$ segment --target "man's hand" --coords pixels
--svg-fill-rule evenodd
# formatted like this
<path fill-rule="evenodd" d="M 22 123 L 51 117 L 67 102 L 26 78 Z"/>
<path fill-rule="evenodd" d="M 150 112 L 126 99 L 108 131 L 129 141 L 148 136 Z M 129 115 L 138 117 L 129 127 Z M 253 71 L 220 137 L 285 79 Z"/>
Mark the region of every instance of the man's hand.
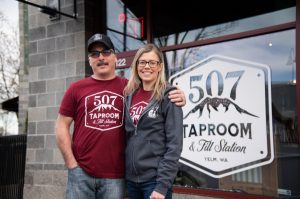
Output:
<path fill-rule="evenodd" d="M 150 199 L 165 199 L 164 195 L 161 194 L 155 191 L 153 191 L 150 196 Z"/>
<path fill-rule="evenodd" d="M 177 89 L 175 90 L 170 91 L 169 94 L 169 98 L 171 101 L 172 102 L 176 104 L 177 106 L 182 107 L 186 104 L 186 100 L 184 92 L 177 87 Z"/>

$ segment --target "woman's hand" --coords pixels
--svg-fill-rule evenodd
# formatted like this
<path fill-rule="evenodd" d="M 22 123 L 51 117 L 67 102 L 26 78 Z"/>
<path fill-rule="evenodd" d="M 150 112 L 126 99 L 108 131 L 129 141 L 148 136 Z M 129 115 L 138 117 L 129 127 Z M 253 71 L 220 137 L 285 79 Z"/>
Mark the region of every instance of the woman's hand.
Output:
<path fill-rule="evenodd" d="M 150 196 L 150 199 L 165 199 L 165 196 L 155 191 L 153 191 Z"/>

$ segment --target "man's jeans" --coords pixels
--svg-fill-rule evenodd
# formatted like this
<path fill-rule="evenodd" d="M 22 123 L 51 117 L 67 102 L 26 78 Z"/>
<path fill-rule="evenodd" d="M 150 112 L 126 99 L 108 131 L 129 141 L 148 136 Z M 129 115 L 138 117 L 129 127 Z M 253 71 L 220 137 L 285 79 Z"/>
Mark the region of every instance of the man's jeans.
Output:
<path fill-rule="evenodd" d="M 66 199 L 124 199 L 125 187 L 125 179 L 113 179 L 101 178 L 97 178 L 90 176 L 83 171 L 79 166 L 78 166 L 73 169 L 68 169 L 68 179 L 67 188 Z"/>
<path fill-rule="evenodd" d="M 141 183 L 137 183 L 130 181 L 127 180 L 126 182 L 127 186 L 127 189 L 130 199 L 149 199 L 151 194 L 153 191 L 156 185 L 156 181 L 154 180 L 149 181 Z M 165 197 L 165 199 L 172 199 L 172 189 L 169 189 Z"/>

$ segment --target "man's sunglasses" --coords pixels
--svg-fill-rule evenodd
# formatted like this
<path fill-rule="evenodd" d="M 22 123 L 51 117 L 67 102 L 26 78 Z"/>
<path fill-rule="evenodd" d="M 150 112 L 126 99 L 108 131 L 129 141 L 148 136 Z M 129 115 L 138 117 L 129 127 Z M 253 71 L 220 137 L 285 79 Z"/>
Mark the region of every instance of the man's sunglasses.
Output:
<path fill-rule="evenodd" d="M 105 50 L 99 51 L 93 51 L 89 52 L 89 55 L 88 56 L 93 58 L 97 58 L 101 55 L 100 54 L 104 57 L 106 57 L 110 56 L 113 52 L 113 50 L 109 49 Z"/>

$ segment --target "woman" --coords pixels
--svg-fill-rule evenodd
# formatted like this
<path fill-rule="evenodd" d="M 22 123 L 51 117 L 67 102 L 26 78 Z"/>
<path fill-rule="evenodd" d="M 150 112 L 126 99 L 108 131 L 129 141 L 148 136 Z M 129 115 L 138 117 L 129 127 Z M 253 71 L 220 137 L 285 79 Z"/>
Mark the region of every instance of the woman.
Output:
<path fill-rule="evenodd" d="M 182 132 L 183 126 L 182 109 L 170 101 L 167 96 L 169 91 L 176 88 L 168 86 L 165 77 L 165 72 L 163 55 L 159 48 L 152 44 L 147 44 L 138 50 L 134 58 L 132 66 L 131 76 L 125 90 L 126 101 L 125 108 L 125 127 L 127 139 L 126 156 L 126 177 L 128 193 L 131 199 L 151 198 L 152 199 L 172 198 L 172 185 L 178 170 L 178 160 L 180 156 L 182 148 Z"/>

